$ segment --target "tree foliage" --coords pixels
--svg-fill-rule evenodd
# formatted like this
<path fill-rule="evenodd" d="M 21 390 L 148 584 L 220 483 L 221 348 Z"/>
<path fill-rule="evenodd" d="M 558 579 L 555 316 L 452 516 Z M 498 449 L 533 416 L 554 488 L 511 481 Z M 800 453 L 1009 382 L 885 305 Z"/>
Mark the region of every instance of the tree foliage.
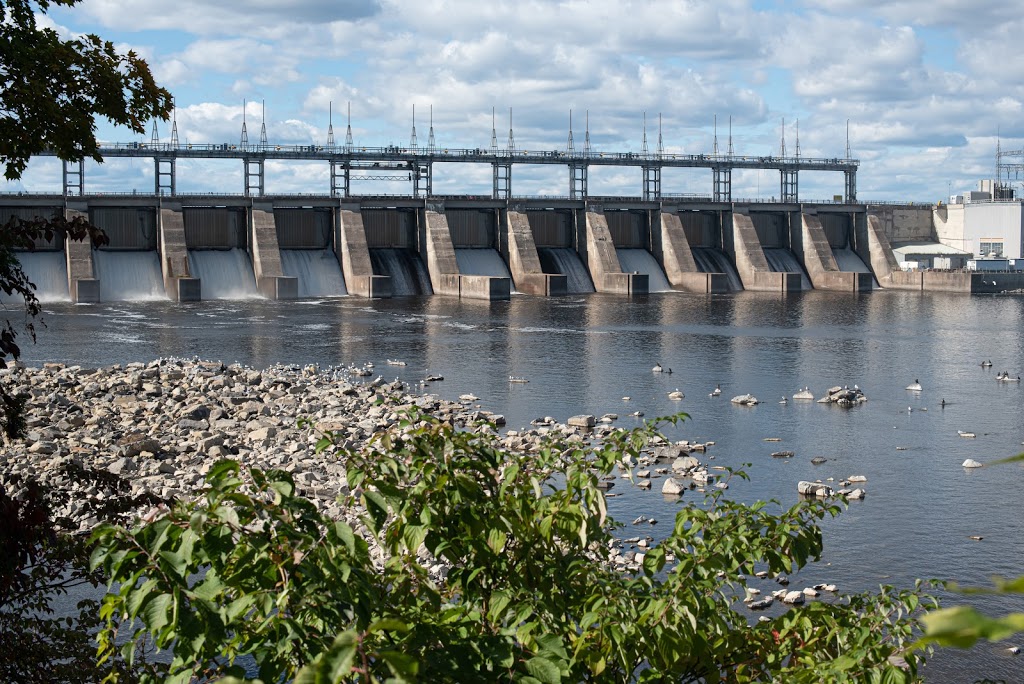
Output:
<path fill-rule="evenodd" d="M 121 660 L 96 665 L 94 635 L 100 627 L 98 589 L 103 586 L 103 575 L 89 568 L 89 547 L 82 537 L 67 533 L 67 521 L 54 518 L 54 511 L 68 501 L 71 495 L 66 491 L 49 490 L 32 481 L 13 477 L 0 486 L 0 547 L 5 551 L 0 558 L 0 681 L 11 684 L 45 682 L 95 684 L 113 668 L 120 668 L 122 679 L 133 682 L 136 674 L 126 671 Z M 124 483 L 105 473 L 90 473 L 70 462 L 62 466 L 60 475 L 68 480 L 123 490 L 104 502 L 95 514 L 108 519 L 143 501 L 129 496 Z M 97 598 L 84 598 L 71 608 L 69 595 L 86 595 L 90 589 Z"/>
<path fill-rule="evenodd" d="M 819 502 L 802 502 L 788 509 L 768 504 L 743 505 L 716 494 L 681 506 L 668 537 L 646 553 L 639 573 L 618 570 L 608 554 L 616 525 L 608 518 L 599 479 L 625 455 L 636 456 L 653 435 L 653 427 L 617 432 L 595 449 L 551 439 L 537 453 L 510 453 L 488 431 L 461 431 L 415 414 L 363 450 L 346 452 L 329 433 L 319 447 L 345 461 L 350 491 L 343 503 L 362 511 L 360 525 L 326 519 L 296 489 L 287 472 L 250 470 L 225 460 L 210 471 L 204 501 L 177 505 L 165 516 L 130 529 L 107 525 L 98 530 L 92 561 L 120 589 L 104 598 L 99 655 L 103 662 L 120 652 L 131 663 L 137 636 L 148 635 L 156 647 L 174 651 L 163 681 L 182 682 L 227 676 L 244 680 L 243 655 L 253 659 L 249 672 L 264 682 L 419 681 L 441 682 L 718 681 L 741 682 L 914 681 L 922 655 L 903 652 L 914 627 L 922 589 L 900 592 L 891 589 L 796 607 L 762 623 L 739 605 L 746 577 L 758 570 L 793 572 L 819 556 L 823 544 L 818 522 L 839 508 Z M 907 657 L 904 670 L 889 662 L 897 654 Z"/>
<path fill-rule="evenodd" d="M 139 133 L 145 132 L 145 123 L 153 118 L 166 118 L 171 108 L 171 94 L 157 86 L 147 64 L 133 50 L 121 55 L 111 42 L 91 34 L 64 38 L 55 29 L 40 25 L 38 18 L 52 6 L 74 6 L 80 0 L 3 0 L 0 4 L 0 157 L 7 180 L 19 179 L 31 156 L 48 151 L 67 161 L 88 158 L 103 161 L 96 137 L 96 118 L 101 117 Z"/>

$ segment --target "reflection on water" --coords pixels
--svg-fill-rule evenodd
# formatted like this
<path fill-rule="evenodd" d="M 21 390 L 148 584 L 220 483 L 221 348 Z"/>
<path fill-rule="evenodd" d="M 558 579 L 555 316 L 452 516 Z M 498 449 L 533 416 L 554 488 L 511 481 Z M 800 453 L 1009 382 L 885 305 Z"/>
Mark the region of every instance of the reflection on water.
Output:
<path fill-rule="evenodd" d="M 1024 522 L 1018 513 L 1024 465 L 996 466 L 968 472 L 959 465 L 967 458 L 987 462 L 1022 451 L 1024 387 L 994 380 L 996 371 L 1024 372 L 1024 299 L 879 291 L 860 295 L 812 291 L 798 294 L 744 293 L 725 295 L 666 294 L 628 298 L 597 294 L 546 299 L 523 296 L 495 304 L 436 296 L 373 301 L 353 297 L 312 302 L 210 301 L 188 304 L 162 302 L 48 306 L 38 345 L 24 345 L 24 359 L 31 365 L 53 360 L 92 365 L 191 355 L 263 367 L 278 362 L 335 365 L 373 361 L 386 378 L 418 383 L 429 369 L 447 379 L 428 388 L 450 399 L 471 391 L 485 408 L 505 414 L 510 428 L 524 427 L 534 416 L 618 413 L 620 426 L 635 425 L 634 410 L 652 417 L 683 410 L 692 417 L 670 436 L 713 441 L 714 465 L 749 465 L 750 482 L 734 482 L 728 494 L 746 500 L 775 498 L 787 506 L 796 501 L 796 481 L 866 475 L 868 498 L 827 524 L 824 562 L 805 571 L 794 583 L 834 582 L 847 591 L 869 590 L 881 583 L 908 584 L 916 577 L 954 578 L 966 584 L 986 584 L 991 575 L 1024 575 Z M 970 653 L 941 652 L 927 668 L 928 681 L 972 681 L 981 676 L 1024 682 L 1024 662 L 1003 656 L 1005 645 L 982 645 Z M 644 513 L 668 522 L 674 509 L 657 491 L 643 492 L 619 482 L 609 507 L 622 520 Z M 810 402 L 777 403 L 807 385 L 817 397 L 832 385 L 862 387 L 870 401 L 850 411 Z M 992 613 L 1024 609 L 1020 598 L 997 602 L 972 598 Z M 734 408 L 727 399 L 749 391 L 765 403 L 751 409 Z M 770 453 L 781 448 L 796 452 L 794 459 L 772 459 Z M 913 394 L 903 388 L 917 377 L 925 391 Z M 673 369 L 672 375 L 651 373 L 655 361 Z M 677 387 L 687 395 L 681 403 L 666 398 Z M 508 384 L 508 375 L 525 376 L 529 384 Z M 386 358 L 401 358 L 408 366 L 386 367 Z M 956 430 L 974 431 L 978 439 L 960 439 Z M 829 459 L 823 466 L 809 464 L 814 455 Z M 983 359 L 992 359 L 994 368 L 980 368 Z M 719 384 L 722 397 L 707 396 Z"/>

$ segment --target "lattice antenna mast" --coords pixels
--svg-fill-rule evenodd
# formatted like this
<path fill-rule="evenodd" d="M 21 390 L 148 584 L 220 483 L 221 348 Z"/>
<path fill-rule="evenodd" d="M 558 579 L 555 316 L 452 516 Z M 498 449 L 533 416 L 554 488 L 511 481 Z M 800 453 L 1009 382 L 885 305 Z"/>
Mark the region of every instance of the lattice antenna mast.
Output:
<path fill-rule="evenodd" d="M 642 133 L 642 150 L 641 152 L 644 157 L 648 157 L 649 151 L 646 133 L 646 113 L 644 110 L 643 114 Z"/>
<path fill-rule="evenodd" d="M 799 118 L 796 121 L 796 126 L 795 155 L 798 160 L 801 153 L 800 147 L 799 134 Z"/>
<path fill-rule="evenodd" d="M 850 134 L 850 123 L 848 118 L 846 125 L 846 142 L 845 155 L 847 160 L 851 159 Z"/>
<path fill-rule="evenodd" d="M 436 148 L 436 143 L 433 125 L 432 122 L 432 103 L 429 109 L 429 121 L 428 146 L 428 150 L 430 153 L 434 153 Z"/>
<path fill-rule="evenodd" d="M 172 123 L 171 140 L 171 144 L 173 148 L 177 148 L 179 143 L 178 132 L 176 122 L 176 108 L 173 98 L 172 101 Z"/>
<path fill-rule="evenodd" d="M 243 99 L 243 120 L 240 141 L 240 147 L 244 148 L 248 146 L 248 140 L 246 124 L 246 100 Z"/>
<path fill-rule="evenodd" d="M 591 150 L 591 144 L 589 132 L 589 110 L 586 111 L 585 128 L 584 153 L 585 156 L 590 156 Z"/>
<path fill-rule="evenodd" d="M 159 137 L 157 125 L 157 120 L 154 118 L 153 120 L 151 134 L 151 145 L 155 146 L 159 144 Z"/>
<path fill-rule="evenodd" d="M 716 156 L 720 153 L 719 152 L 717 134 L 717 114 L 715 114 L 713 118 L 713 155 Z"/>
<path fill-rule="evenodd" d="M 785 121 L 783 117 L 782 122 L 782 131 L 781 138 L 780 157 L 785 159 L 786 155 L 785 130 Z"/>
<path fill-rule="evenodd" d="M 662 131 L 662 115 L 660 112 L 659 115 L 658 140 L 657 147 L 657 155 L 660 157 L 664 155 L 664 145 Z"/>
<path fill-rule="evenodd" d="M 353 145 L 354 147 L 351 123 L 351 104 L 349 100 L 347 107 L 347 124 L 345 144 L 345 150 L 351 152 Z"/>
<path fill-rule="evenodd" d="M 732 134 L 732 118 L 730 114 L 729 121 L 729 126 L 728 149 L 728 154 L 730 157 L 734 155 L 733 139 Z"/>
<path fill-rule="evenodd" d="M 491 147 L 491 151 L 492 155 L 496 155 L 497 153 L 496 121 L 495 116 L 495 107 L 492 106 L 492 128 Z"/>
<path fill-rule="evenodd" d="M 261 100 L 261 122 L 260 145 L 265 148 L 268 144 L 268 142 L 265 121 L 265 100 Z"/>
<path fill-rule="evenodd" d="M 509 126 L 508 147 L 508 151 L 510 155 L 514 154 L 515 148 L 514 138 L 512 124 L 512 109 L 510 106 L 509 111 Z"/>
<path fill-rule="evenodd" d="M 415 120 L 415 103 L 412 106 L 412 127 L 410 141 L 410 147 L 414 150 L 418 147 Z"/>
<path fill-rule="evenodd" d="M 333 148 L 335 144 L 335 140 L 333 128 L 333 103 L 329 101 L 329 125 L 327 133 L 327 145 L 329 148 Z"/>
<path fill-rule="evenodd" d="M 575 152 L 574 147 L 573 133 L 572 126 L 572 111 L 570 108 L 569 113 L 569 123 L 567 145 L 566 151 L 568 156 L 574 156 Z"/>

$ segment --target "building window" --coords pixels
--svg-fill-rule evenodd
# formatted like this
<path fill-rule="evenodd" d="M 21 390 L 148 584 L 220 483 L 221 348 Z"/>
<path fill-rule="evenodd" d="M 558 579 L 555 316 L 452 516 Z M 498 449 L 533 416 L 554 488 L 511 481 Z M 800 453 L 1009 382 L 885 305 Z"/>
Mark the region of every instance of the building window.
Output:
<path fill-rule="evenodd" d="M 985 257 L 992 256 L 1001 257 L 1003 254 L 1003 241 L 980 241 L 980 257 Z"/>

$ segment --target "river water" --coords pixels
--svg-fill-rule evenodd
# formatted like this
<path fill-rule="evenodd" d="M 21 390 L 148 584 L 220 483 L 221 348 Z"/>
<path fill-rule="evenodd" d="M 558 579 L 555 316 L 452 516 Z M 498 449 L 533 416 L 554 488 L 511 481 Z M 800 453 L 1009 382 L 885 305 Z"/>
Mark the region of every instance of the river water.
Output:
<path fill-rule="evenodd" d="M 1024 299 L 884 291 L 855 295 L 810 291 L 785 295 L 744 292 L 711 296 L 670 293 L 630 298 L 592 294 L 547 299 L 515 295 L 510 302 L 477 302 L 440 296 L 371 301 L 354 297 L 297 301 L 122 302 L 96 305 L 47 304 L 37 345 L 23 344 L 23 361 L 33 365 L 48 361 L 96 365 L 150 360 L 160 356 L 195 356 L 262 367 L 279 362 L 328 365 L 374 362 L 383 376 L 417 383 L 430 371 L 446 378 L 425 388 L 451 400 L 470 392 L 480 397 L 481 407 L 506 415 L 509 428 L 525 427 L 532 418 L 549 415 L 561 421 L 578 413 L 618 413 L 620 426 L 636 425 L 635 410 L 650 418 L 685 410 L 691 417 L 668 436 L 715 441 L 712 465 L 749 466 L 750 482 L 732 482 L 728 495 L 747 501 L 774 498 L 787 506 L 797 501 L 796 481 L 865 475 L 867 500 L 853 502 L 839 518 L 825 523 L 825 558 L 793 579 L 793 588 L 834 581 L 844 591 L 862 591 L 883 584 L 910 585 L 916 577 L 954 579 L 968 586 L 987 586 L 991 576 L 1024 575 L 1024 522 L 1020 513 L 1024 466 L 1015 463 L 970 470 L 960 467 L 967 457 L 986 463 L 1024 451 L 1024 387 L 995 380 L 998 370 L 1024 375 Z M 983 644 L 968 652 L 945 650 L 933 655 L 925 672 L 930 682 L 965 682 L 986 677 L 1024 682 L 1024 658 L 1007 654 L 1007 643 L 1024 643 L 1024 637 L 1001 644 Z M 609 508 L 630 534 L 667 532 L 676 504 L 663 500 L 657 479 L 651 492 L 618 482 Z M 870 401 L 852 409 L 780 399 L 808 386 L 817 398 L 830 386 L 858 384 Z M 1024 609 L 1019 598 L 970 599 L 992 614 Z M 750 409 L 729 404 L 730 396 L 752 392 L 763 403 Z M 659 525 L 634 528 L 627 524 L 640 513 L 660 519 Z M 778 450 L 795 451 L 793 459 L 770 458 Z M 528 384 L 509 384 L 509 375 L 527 377 Z M 676 388 L 686 395 L 681 402 L 667 399 Z M 386 366 L 388 358 L 405 360 L 407 367 Z M 809 463 L 815 455 L 829 459 L 823 466 Z M 674 372 L 652 373 L 655 362 Z M 923 392 L 904 389 L 918 379 Z M 957 431 L 975 432 L 976 439 L 961 438 Z M 946 603 L 965 600 L 945 593 Z M 720 384 L 722 396 L 708 396 Z"/>

